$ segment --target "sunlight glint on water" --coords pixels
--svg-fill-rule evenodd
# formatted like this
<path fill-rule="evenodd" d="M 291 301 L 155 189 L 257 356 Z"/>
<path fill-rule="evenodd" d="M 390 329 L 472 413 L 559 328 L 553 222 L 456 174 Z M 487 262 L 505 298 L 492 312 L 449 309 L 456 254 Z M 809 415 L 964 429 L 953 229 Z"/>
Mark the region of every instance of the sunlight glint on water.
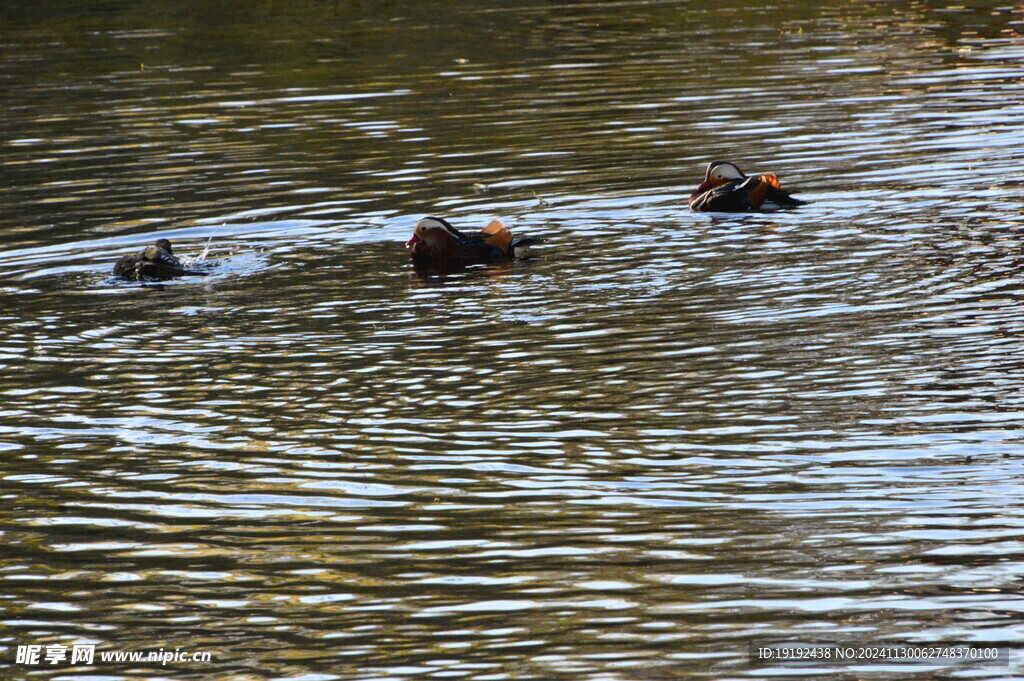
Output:
<path fill-rule="evenodd" d="M 492 679 L 778 678 L 794 669 L 749 664 L 747 644 L 763 639 L 1021 642 L 1022 465 L 1021 270 L 1021 12 L 1007 8 L 920 3 L 791 4 L 753 13 L 748 4 L 631 2 L 554 6 L 263 4 L 229 17 L 226 8 L 95 2 L 53 12 L 27 5 L 11 11 L 0 40 L 0 83 L 7 100 L 0 166 L 7 190 L 0 199 L 0 527 L 6 548 L 0 560 L 0 665 L 11 678 Z M 546 238 L 535 259 L 444 276 L 415 276 L 402 246 L 418 218 L 433 213 L 469 230 L 498 216 L 518 233 Z M 794 211 L 742 216 L 689 213 L 685 202 L 715 158 L 774 173 L 811 204 Z M 211 275 L 150 285 L 110 280 L 113 260 L 163 236 L 192 256 L 210 242 Z M 95 643 L 98 651 L 205 650 L 212 663 L 16 665 L 17 645 Z M 1007 668 L 929 667 L 927 678 L 1005 678 Z M 879 664 L 856 673 L 890 678 L 895 670 Z"/>

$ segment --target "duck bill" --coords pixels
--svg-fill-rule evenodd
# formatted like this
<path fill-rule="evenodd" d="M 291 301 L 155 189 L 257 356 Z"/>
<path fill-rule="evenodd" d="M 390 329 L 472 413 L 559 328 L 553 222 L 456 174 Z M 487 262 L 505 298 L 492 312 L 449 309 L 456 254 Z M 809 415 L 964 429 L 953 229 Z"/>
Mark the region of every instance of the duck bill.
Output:
<path fill-rule="evenodd" d="M 410 248 L 421 241 L 420 236 L 415 235 L 404 245 L 408 248 Z"/>

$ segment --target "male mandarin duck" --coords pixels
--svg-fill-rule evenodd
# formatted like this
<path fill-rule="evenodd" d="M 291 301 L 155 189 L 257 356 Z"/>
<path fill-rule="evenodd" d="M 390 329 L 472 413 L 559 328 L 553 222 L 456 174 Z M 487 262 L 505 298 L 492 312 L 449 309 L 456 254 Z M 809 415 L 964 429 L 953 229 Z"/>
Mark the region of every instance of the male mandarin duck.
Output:
<path fill-rule="evenodd" d="M 415 266 L 457 266 L 498 261 L 525 256 L 531 246 L 539 242 L 538 238 L 516 238 L 499 220 L 492 220 L 480 233 L 468 234 L 460 232 L 444 219 L 436 217 L 426 217 L 417 223 L 413 237 L 406 243 Z"/>
<path fill-rule="evenodd" d="M 786 191 L 782 190 L 778 178 L 773 174 L 763 174 L 747 177 L 736 164 L 716 160 L 708 165 L 704 181 L 691 196 L 689 200 L 689 207 L 695 211 L 732 212 L 747 212 L 757 210 L 767 201 L 782 207 L 792 207 L 806 203 L 793 197 Z"/>
<path fill-rule="evenodd" d="M 171 243 L 166 239 L 159 239 L 136 255 L 124 255 L 114 264 L 113 275 L 122 278 L 135 280 L 144 279 L 169 279 L 180 276 L 206 274 L 202 272 L 189 269 L 174 255 Z"/>

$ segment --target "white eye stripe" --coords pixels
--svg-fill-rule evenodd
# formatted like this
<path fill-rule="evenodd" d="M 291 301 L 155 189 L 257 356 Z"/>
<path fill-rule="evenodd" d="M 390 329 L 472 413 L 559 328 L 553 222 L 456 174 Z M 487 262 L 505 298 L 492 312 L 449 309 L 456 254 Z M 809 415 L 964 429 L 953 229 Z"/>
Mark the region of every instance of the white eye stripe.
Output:
<path fill-rule="evenodd" d="M 715 180 L 732 180 L 744 177 L 741 171 L 734 164 L 728 163 L 721 163 L 711 171 Z"/>
<path fill-rule="evenodd" d="M 455 239 L 463 237 L 459 232 L 442 220 L 435 218 L 424 218 L 417 223 L 415 231 L 423 236 L 429 233 L 433 233 L 442 232 Z"/>

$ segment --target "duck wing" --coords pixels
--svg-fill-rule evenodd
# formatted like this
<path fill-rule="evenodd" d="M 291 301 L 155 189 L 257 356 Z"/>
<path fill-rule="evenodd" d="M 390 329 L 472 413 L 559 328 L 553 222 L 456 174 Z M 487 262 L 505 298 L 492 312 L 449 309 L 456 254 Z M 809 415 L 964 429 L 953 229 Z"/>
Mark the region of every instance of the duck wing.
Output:
<path fill-rule="evenodd" d="M 689 204 L 691 210 L 706 212 L 748 212 L 756 209 L 756 207 L 749 197 L 749 193 L 760 185 L 761 181 L 759 177 L 748 177 L 735 179 L 713 188 L 692 199 Z"/>
<path fill-rule="evenodd" d="M 512 240 L 510 248 L 510 253 L 513 258 L 522 258 L 526 257 L 533 246 L 544 242 L 545 239 L 533 237 L 519 237 Z"/>
<path fill-rule="evenodd" d="M 115 264 L 112 271 L 113 276 L 129 279 L 137 279 L 139 275 L 140 256 L 136 255 L 126 255 L 119 258 Z"/>
<path fill-rule="evenodd" d="M 513 235 L 499 220 L 494 219 L 479 233 L 486 244 L 500 250 L 502 254 L 507 255 L 509 254 L 513 241 Z"/>
<path fill-rule="evenodd" d="M 471 236 L 461 239 L 457 242 L 458 256 L 459 260 L 465 263 L 480 262 L 485 262 L 501 258 L 505 256 L 505 252 L 498 246 L 489 244 L 487 240 L 488 236 L 482 233 Z"/>
<path fill-rule="evenodd" d="M 459 259 L 465 262 L 482 262 L 500 259 L 510 256 L 513 240 L 513 234 L 498 220 L 492 220 L 486 227 L 477 234 L 465 236 L 457 241 Z"/>
<path fill-rule="evenodd" d="M 789 207 L 806 204 L 806 202 L 794 197 L 787 191 L 782 189 L 777 177 L 773 174 L 762 174 L 760 177 L 766 188 L 764 196 L 764 200 L 772 202 L 781 207 Z"/>

